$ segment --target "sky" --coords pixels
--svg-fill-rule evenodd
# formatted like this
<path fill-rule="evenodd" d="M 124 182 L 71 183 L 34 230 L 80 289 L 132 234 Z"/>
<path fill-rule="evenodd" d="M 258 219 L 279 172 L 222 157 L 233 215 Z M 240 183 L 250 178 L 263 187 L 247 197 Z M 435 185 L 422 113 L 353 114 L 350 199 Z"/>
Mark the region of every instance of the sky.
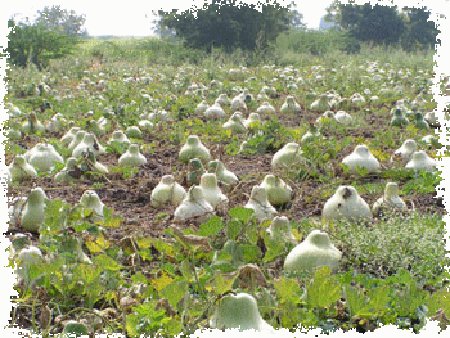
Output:
<path fill-rule="evenodd" d="M 153 33 L 151 32 L 152 11 L 160 9 L 170 10 L 171 9 L 186 9 L 195 4 L 199 5 L 203 4 L 203 0 L 168 0 L 164 1 L 156 0 L 141 1 L 133 0 L 122 1 L 70 0 L 8 0 L 0 5 L 0 10 L 9 17 L 15 15 L 20 18 L 25 17 L 33 18 L 37 11 L 47 6 L 58 5 L 65 9 L 71 9 L 75 10 L 77 14 L 85 14 L 86 18 L 85 27 L 90 35 L 94 36 L 105 35 L 128 36 L 146 36 Z M 303 14 L 304 23 L 310 28 L 318 28 L 321 16 L 325 15 L 327 7 L 333 0 L 319 0 L 313 1 L 309 0 L 307 1 L 296 1 L 298 10 Z M 257 1 L 246 0 L 247 3 L 256 3 Z"/>

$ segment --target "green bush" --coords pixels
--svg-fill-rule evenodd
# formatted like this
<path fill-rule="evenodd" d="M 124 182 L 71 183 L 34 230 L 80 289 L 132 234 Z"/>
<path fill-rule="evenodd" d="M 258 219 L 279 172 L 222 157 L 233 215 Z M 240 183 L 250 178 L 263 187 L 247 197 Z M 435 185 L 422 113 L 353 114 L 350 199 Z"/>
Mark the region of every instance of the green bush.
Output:
<path fill-rule="evenodd" d="M 8 35 L 9 42 L 8 51 L 10 59 L 10 63 L 20 67 L 24 67 L 29 63 L 33 63 L 40 69 L 47 67 L 51 59 L 61 58 L 72 52 L 73 49 L 80 40 L 74 36 L 69 36 L 56 31 L 48 30 L 43 24 L 35 24 L 31 25 L 26 23 L 20 23 L 16 25 L 11 19 L 8 26 L 13 28 Z"/>

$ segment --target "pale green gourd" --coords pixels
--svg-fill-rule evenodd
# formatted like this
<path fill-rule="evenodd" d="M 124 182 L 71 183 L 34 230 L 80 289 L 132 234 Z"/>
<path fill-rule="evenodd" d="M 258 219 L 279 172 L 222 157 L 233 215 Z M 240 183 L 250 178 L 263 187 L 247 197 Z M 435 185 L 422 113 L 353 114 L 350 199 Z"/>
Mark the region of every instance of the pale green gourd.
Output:
<path fill-rule="evenodd" d="M 44 222 L 45 214 L 45 204 L 46 196 L 44 190 L 38 187 L 31 190 L 27 198 L 27 200 L 21 215 L 21 222 L 22 228 L 29 232 L 38 233 L 40 229 Z"/>
<path fill-rule="evenodd" d="M 291 201 L 293 192 L 291 187 L 287 185 L 284 181 L 277 176 L 270 174 L 266 175 L 263 181 L 260 185 L 260 187 L 265 189 L 267 194 L 267 198 L 271 205 L 278 206 L 286 204 Z"/>
<path fill-rule="evenodd" d="M 156 208 L 160 208 L 166 205 L 170 205 L 177 206 L 182 202 L 185 197 L 186 193 L 185 189 L 179 184 L 177 183 L 172 175 L 166 175 L 161 178 L 161 180 L 153 190 L 151 196 L 151 202 L 152 206 Z"/>
<path fill-rule="evenodd" d="M 327 266 L 331 269 L 337 268 L 342 255 L 340 251 L 331 243 L 328 234 L 318 230 L 313 230 L 305 239 L 302 243 L 298 244 L 287 256 L 284 262 L 284 272 L 295 274 L 310 273 L 315 269 L 322 266 Z"/>
<path fill-rule="evenodd" d="M 147 163 L 147 159 L 139 152 L 139 145 L 137 144 L 131 144 L 125 153 L 121 155 L 121 156 L 118 161 L 119 166 L 124 167 L 137 167 L 139 166 Z"/>
<path fill-rule="evenodd" d="M 206 162 L 211 160 L 211 156 L 209 151 L 202 143 L 197 135 L 190 135 L 186 142 L 180 150 L 179 154 L 179 158 L 183 163 L 188 163 L 190 159 L 197 158 L 201 160 Z"/>
<path fill-rule="evenodd" d="M 185 197 L 181 203 L 176 209 L 174 215 L 174 221 L 183 221 L 194 218 L 206 218 L 206 216 L 212 215 L 214 210 L 212 206 L 204 199 L 202 190 L 199 186 L 191 187 Z"/>
<path fill-rule="evenodd" d="M 8 169 L 9 176 L 9 180 L 13 182 L 21 182 L 25 180 L 35 178 L 37 174 L 36 170 L 31 165 L 27 163 L 25 157 L 21 155 L 17 155 L 13 160 Z"/>
<path fill-rule="evenodd" d="M 81 197 L 79 203 L 79 207 L 80 205 L 83 209 L 91 209 L 96 217 L 97 218 L 103 218 L 103 214 L 104 204 L 100 199 L 96 192 L 93 190 L 86 190 Z"/>

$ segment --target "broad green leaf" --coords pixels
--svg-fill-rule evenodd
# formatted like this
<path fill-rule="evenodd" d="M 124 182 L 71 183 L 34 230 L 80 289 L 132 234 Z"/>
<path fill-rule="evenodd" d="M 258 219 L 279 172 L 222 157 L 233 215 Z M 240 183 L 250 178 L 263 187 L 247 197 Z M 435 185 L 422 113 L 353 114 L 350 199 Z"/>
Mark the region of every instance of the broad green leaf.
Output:
<path fill-rule="evenodd" d="M 296 279 L 287 278 L 282 276 L 280 279 L 274 281 L 274 287 L 276 291 L 278 297 L 281 303 L 291 303 L 296 304 L 301 302 L 302 291 Z"/>
<path fill-rule="evenodd" d="M 254 212 L 252 209 L 248 208 L 238 207 L 234 207 L 236 208 L 231 208 L 228 213 L 231 218 L 234 218 L 243 223 L 246 224 L 248 223 Z"/>
<path fill-rule="evenodd" d="M 213 216 L 206 222 L 200 225 L 199 231 L 198 234 L 202 236 L 212 236 L 216 235 L 222 230 L 224 225 L 223 224 L 222 219 L 218 216 Z"/>
<path fill-rule="evenodd" d="M 177 308 L 177 303 L 182 299 L 186 291 L 187 284 L 183 281 L 175 281 L 162 289 L 161 294 L 163 297 L 167 299 L 169 303 L 173 308 Z"/>
<path fill-rule="evenodd" d="M 331 275 L 331 271 L 329 267 L 325 266 L 320 268 L 315 272 L 313 280 L 307 288 L 307 302 L 310 307 L 315 308 L 325 308 L 329 307 L 337 301 L 341 296 L 341 289 L 335 277 Z"/>
<path fill-rule="evenodd" d="M 119 264 L 111 258 L 105 254 L 101 254 L 93 258 L 93 261 L 95 265 L 102 269 L 112 271 L 120 271 L 121 268 Z"/>
<path fill-rule="evenodd" d="M 239 234 L 241 230 L 242 226 L 242 224 L 240 221 L 232 220 L 228 222 L 227 229 L 227 235 L 228 239 L 230 239 L 235 240 Z"/>
<path fill-rule="evenodd" d="M 152 286 L 158 291 L 158 292 L 162 290 L 167 286 L 173 282 L 173 279 L 169 277 L 167 273 L 163 271 L 161 277 L 158 278 L 151 281 Z"/>
<path fill-rule="evenodd" d="M 261 256 L 261 252 L 259 248 L 256 245 L 252 244 L 240 244 L 240 249 L 241 247 L 243 257 L 245 262 L 249 263 L 253 263 L 257 261 L 260 257 Z"/>

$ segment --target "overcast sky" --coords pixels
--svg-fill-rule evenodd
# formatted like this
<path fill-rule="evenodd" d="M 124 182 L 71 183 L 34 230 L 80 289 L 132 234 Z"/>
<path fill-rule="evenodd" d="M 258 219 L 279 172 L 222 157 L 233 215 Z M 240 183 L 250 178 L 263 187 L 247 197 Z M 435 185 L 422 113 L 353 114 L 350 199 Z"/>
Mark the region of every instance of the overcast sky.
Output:
<path fill-rule="evenodd" d="M 157 10 L 162 8 L 166 10 L 175 9 L 186 9 L 195 4 L 203 4 L 203 0 L 196 1 L 190 0 L 168 0 L 164 1 L 156 0 L 140 1 L 134 0 L 120 1 L 72 0 L 6 0 L 5 3 L 0 4 L 0 11 L 6 9 L 5 14 L 8 13 L 9 17 L 13 15 L 32 18 L 38 10 L 50 5 L 60 5 L 62 8 L 75 10 L 79 14 L 86 14 L 86 20 L 85 27 L 90 35 L 145 36 L 151 33 L 152 10 Z M 321 16 L 325 14 L 326 8 L 332 1 L 330 0 L 322 0 L 312 1 L 296 1 L 299 11 L 303 14 L 305 24 L 311 28 L 318 28 Z M 255 3 L 258 1 L 244 1 L 248 3 Z"/>

